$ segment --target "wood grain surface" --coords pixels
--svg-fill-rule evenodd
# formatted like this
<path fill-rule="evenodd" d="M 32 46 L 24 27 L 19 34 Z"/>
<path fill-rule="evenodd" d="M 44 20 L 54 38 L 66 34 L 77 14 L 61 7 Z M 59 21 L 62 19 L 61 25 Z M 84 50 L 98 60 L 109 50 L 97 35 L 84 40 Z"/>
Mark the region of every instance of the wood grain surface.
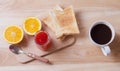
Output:
<path fill-rule="evenodd" d="M 120 71 L 120 4 L 120 0 L 74 0 L 0 0 L 0 46 L 0 71 L 13 71 L 17 70 L 24 71 L 28 70 L 31 71 L 76 71 L 101 71 Z M 34 61 L 27 64 L 22 64 L 18 62 L 14 54 L 10 52 L 8 48 L 10 44 L 7 43 L 3 38 L 3 31 L 7 25 L 17 25 L 22 27 L 23 22 L 27 17 L 32 16 L 38 17 L 40 19 L 47 15 L 50 10 L 57 4 L 61 5 L 64 8 L 70 5 L 73 5 L 80 31 L 81 31 L 80 35 L 76 35 L 75 37 L 77 38 L 76 43 L 72 46 L 59 52 L 58 52 L 46 57 L 47 58 L 51 60 L 51 61 L 55 64 L 50 66 L 45 64 L 38 61 Z M 95 21 L 99 21 L 97 20 L 105 20 L 111 23 L 115 29 L 116 35 L 114 40 L 110 45 L 112 51 L 110 55 L 106 57 L 103 55 L 99 47 L 95 45 L 89 40 L 88 33 L 90 27 Z"/>

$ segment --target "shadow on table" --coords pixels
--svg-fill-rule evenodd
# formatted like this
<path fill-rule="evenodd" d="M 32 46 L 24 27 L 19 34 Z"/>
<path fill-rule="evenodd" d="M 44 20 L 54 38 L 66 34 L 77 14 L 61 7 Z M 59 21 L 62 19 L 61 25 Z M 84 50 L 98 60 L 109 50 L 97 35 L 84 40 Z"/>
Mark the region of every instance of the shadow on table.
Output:
<path fill-rule="evenodd" d="M 35 36 L 32 36 L 25 34 L 23 40 L 22 39 L 21 43 L 17 44 L 21 47 L 25 47 L 24 48 L 28 46 L 30 41 L 34 39 L 32 38 Z"/>
<path fill-rule="evenodd" d="M 111 56 L 113 57 L 115 62 L 120 62 L 120 34 L 118 34 L 116 33 L 114 41 L 110 44 L 111 50 Z"/>
<path fill-rule="evenodd" d="M 76 13 L 75 11 L 75 15 L 78 26 L 80 32 L 80 36 L 79 34 L 75 36 L 77 37 L 84 38 L 86 35 L 85 28 L 82 23 L 81 16 L 81 12 L 77 11 Z"/>

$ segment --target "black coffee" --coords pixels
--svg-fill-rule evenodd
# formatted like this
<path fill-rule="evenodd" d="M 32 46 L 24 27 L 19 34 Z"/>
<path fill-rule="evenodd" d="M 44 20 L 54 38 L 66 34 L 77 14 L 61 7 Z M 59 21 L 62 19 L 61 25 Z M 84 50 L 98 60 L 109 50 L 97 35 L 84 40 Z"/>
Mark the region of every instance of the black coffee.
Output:
<path fill-rule="evenodd" d="M 108 43 L 111 39 L 112 35 L 112 33 L 109 27 L 103 24 L 99 24 L 95 26 L 94 26 L 91 31 L 91 36 L 94 41 L 99 44 L 104 44 Z"/>

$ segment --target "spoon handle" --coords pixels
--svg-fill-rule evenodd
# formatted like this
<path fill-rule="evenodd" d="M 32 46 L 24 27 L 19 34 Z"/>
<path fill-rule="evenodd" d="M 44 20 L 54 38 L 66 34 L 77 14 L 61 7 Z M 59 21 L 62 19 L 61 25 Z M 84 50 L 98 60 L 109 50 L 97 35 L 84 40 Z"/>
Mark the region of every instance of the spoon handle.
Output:
<path fill-rule="evenodd" d="M 24 53 L 28 56 L 31 57 L 40 61 L 46 63 L 50 64 L 49 60 L 45 58 L 41 57 L 40 57 L 37 55 L 30 53 Z"/>

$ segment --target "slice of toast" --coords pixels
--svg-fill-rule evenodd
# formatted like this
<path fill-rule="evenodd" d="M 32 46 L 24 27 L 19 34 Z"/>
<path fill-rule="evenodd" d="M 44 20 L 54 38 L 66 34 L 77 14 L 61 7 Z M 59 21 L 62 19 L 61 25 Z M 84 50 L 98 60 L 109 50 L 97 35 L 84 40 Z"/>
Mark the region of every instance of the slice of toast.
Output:
<path fill-rule="evenodd" d="M 62 36 L 63 34 L 61 31 L 61 29 L 59 25 L 56 20 L 56 16 L 54 12 L 54 9 L 56 11 L 60 11 L 60 12 L 64 10 L 59 6 L 57 5 L 58 6 L 54 7 L 52 11 L 50 11 L 48 16 L 42 19 L 43 22 L 55 33 L 56 37 Z"/>
<path fill-rule="evenodd" d="M 73 9 L 73 8 L 74 7 L 70 6 L 66 8 L 65 8 L 63 13 L 63 11 L 59 11 L 59 12 L 54 10 L 55 15 L 56 13 L 56 18 L 57 22 L 59 25 L 61 29 L 61 31 L 63 34 L 64 35 L 68 35 L 79 34 L 80 33 L 78 27 L 75 16 Z"/>

